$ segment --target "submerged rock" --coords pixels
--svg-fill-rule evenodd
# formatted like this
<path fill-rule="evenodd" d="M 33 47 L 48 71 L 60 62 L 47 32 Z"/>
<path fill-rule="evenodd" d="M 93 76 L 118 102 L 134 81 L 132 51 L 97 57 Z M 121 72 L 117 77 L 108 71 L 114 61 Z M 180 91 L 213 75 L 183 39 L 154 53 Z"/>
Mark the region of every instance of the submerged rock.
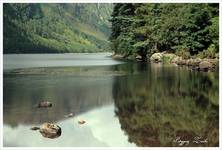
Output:
<path fill-rule="evenodd" d="M 37 106 L 38 108 L 45 107 L 52 107 L 52 103 L 48 101 L 44 101 L 40 102 Z"/>
<path fill-rule="evenodd" d="M 41 125 L 39 131 L 42 135 L 43 137 L 50 138 L 56 138 L 60 136 L 61 134 L 61 128 L 57 125 L 50 123 L 45 123 Z"/>
<path fill-rule="evenodd" d="M 83 124 L 87 121 L 81 120 L 77 122 L 80 124 Z"/>
<path fill-rule="evenodd" d="M 68 115 L 64 115 L 64 117 L 69 118 L 69 117 L 73 117 L 74 116 L 73 113 L 69 113 Z"/>
<path fill-rule="evenodd" d="M 39 130 L 41 128 L 37 127 L 33 127 L 29 129 L 33 130 Z"/>

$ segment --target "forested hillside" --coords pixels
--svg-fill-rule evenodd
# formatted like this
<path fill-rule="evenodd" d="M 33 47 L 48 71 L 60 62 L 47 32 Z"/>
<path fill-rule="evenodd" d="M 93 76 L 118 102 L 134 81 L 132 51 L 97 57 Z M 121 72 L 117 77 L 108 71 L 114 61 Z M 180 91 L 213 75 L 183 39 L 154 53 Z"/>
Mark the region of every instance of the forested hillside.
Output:
<path fill-rule="evenodd" d="M 107 50 L 108 44 L 107 38 L 110 32 L 110 25 L 109 21 L 112 10 L 112 4 L 39 4 L 41 3 L 30 4 L 22 3 L 18 4 L 4 4 L 3 8 L 4 34 L 3 44 L 4 48 L 4 53 L 47 53 L 70 52 L 94 52 Z"/>
<path fill-rule="evenodd" d="M 180 56 L 187 58 L 191 56 L 196 57 L 215 57 L 219 52 L 219 4 L 193 4 L 188 4 L 115 4 L 114 7 L 111 20 L 112 24 L 112 31 L 110 39 L 112 47 L 116 54 L 121 54 L 125 57 L 135 57 L 139 55 L 144 60 L 152 54 L 156 52 L 169 51 L 167 52 L 175 53 Z"/>

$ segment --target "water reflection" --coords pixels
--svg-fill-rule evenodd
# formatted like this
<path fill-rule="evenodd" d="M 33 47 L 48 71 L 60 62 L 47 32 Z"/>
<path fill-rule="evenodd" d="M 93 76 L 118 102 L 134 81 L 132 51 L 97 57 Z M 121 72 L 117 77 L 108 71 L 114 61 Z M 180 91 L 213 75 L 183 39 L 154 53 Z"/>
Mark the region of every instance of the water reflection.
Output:
<path fill-rule="evenodd" d="M 113 77 L 89 77 L 73 76 L 61 75 L 57 76 L 51 75 L 43 75 L 45 76 L 37 75 L 5 75 L 4 78 L 4 87 L 3 85 L 4 93 L 3 97 L 4 101 L 4 107 L 3 111 L 4 115 L 4 123 L 11 124 L 9 125 L 15 126 L 20 123 L 27 124 L 40 124 L 49 121 L 53 122 L 58 121 L 64 119 L 64 115 L 68 114 L 71 112 L 75 115 L 87 111 L 96 107 L 105 105 L 113 103 L 112 94 L 112 89 Z M 52 102 L 53 107 L 45 109 L 46 108 L 36 108 L 35 105 L 44 100 Z"/>
<path fill-rule="evenodd" d="M 4 73 L 4 102 L 3 106 L 4 118 L 4 146 L 44 147 L 46 146 L 53 147 L 62 146 L 60 147 L 71 146 L 76 147 L 81 146 L 85 147 L 90 146 L 136 146 L 128 142 L 127 137 L 121 130 L 119 122 L 117 117 L 115 117 L 114 111 L 112 91 L 113 79 L 117 72 L 113 73 L 113 67 L 73 67 L 69 68 L 65 68 L 48 68 L 25 69 Z M 52 122 L 60 126 L 62 130 L 61 136 L 53 140 L 45 138 L 37 131 L 30 130 L 31 127 L 40 125 L 45 122 Z M 47 100 L 53 103 L 53 107 L 49 108 L 38 108 L 34 107 L 38 102 L 43 100 Z M 63 116 L 72 112 L 75 116 L 67 120 L 67 118 Z M 86 120 L 85 124 L 81 125 L 77 124 L 79 120 Z M 51 73 L 56 71 L 56 75 Z M 107 76 L 107 70 L 109 73 Z"/>
<path fill-rule="evenodd" d="M 131 64 L 132 66 L 130 71 L 132 75 L 115 77 L 115 82 L 113 88 L 113 94 L 115 102 L 116 114 L 119 118 L 121 127 L 129 137 L 129 141 L 136 144 L 138 146 L 179 146 L 178 138 L 185 141 L 189 141 L 189 144 L 181 146 L 219 146 L 219 90 L 218 73 L 207 73 L 191 72 L 184 68 L 180 68 L 169 66 L 162 67 L 157 65 L 145 65 Z M 208 142 L 198 143 L 193 140 L 199 136 L 202 140 L 206 140 Z M 125 69 L 128 67 L 126 66 L 118 69 Z M 140 74 L 136 74 L 139 72 L 143 72 Z"/>
<path fill-rule="evenodd" d="M 30 146 L 35 147 L 48 146 L 52 147 L 61 146 L 132 146 L 179 146 L 179 143 L 175 142 L 178 137 L 182 140 L 190 140 L 190 144 L 181 146 L 218 146 L 219 142 L 219 77 L 218 73 L 205 73 L 189 71 L 185 68 L 169 66 L 129 63 L 119 65 L 106 67 L 88 67 L 54 68 L 19 70 L 9 73 L 4 73 L 3 97 L 4 101 L 3 105 L 4 121 L 3 131 L 4 139 L 4 146 Z M 62 129 L 62 135 L 56 139 L 48 139 L 44 138 L 37 132 L 30 130 L 30 127 L 37 126 L 44 122 L 53 122 L 59 125 Z M 47 100 L 53 103 L 53 108 L 43 109 L 35 108 L 32 106 L 43 100 Z M 197 144 L 192 141 L 197 137 L 207 139 L 207 143 Z M 63 116 L 73 112 L 74 117 L 68 119 Z M 81 125 L 77 124 L 79 120 L 86 120 L 85 124 Z"/>
<path fill-rule="evenodd" d="M 107 105 L 91 111 L 82 114 L 69 119 L 56 122 L 62 129 L 62 134 L 59 138 L 55 139 L 48 139 L 41 136 L 39 132 L 33 131 L 28 129 L 32 126 L 30 125 L 19 124 L 17 127 L 13 127 L 5 123 L 3 128 L 4 142 L 3 140 L 4 146 L 18 146 L 29 147 L 27 146 L 36 147 L 65 147 L 69 146 L 80 147 L 78 146 L 85 147 L 97 147 L 118 146 L 122 146 L 126 147 L 129 146 L 131 147 L 136 145 L 127 142 L 127 136 L 123 132 L 120 127 L 120 125 L 117 117 L 115 117 L 114 110 L 114 105 Z M 84 118 L 87 122 L 83 125 L 78 125 L 78 120 Z"/>

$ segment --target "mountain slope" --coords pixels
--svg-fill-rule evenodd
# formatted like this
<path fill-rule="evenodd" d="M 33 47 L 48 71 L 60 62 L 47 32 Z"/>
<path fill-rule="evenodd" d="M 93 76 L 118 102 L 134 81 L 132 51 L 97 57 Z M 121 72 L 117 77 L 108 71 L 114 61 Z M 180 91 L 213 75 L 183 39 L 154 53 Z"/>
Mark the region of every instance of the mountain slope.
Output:
<path fill-rule="evenodd" d="M 103 51 L 107 49 L 108 44 L 107 37 L 109 36 L 110 30 L 109 29 L 110 25 L 108 21 L 112 10 L 112 4 L 43 4 L 39 3 L 31 4 L 27 4 L 4 4 L 3 8 L 4 34 L 3 45 L 4 49 L 4 53 L 46 53 L 69 52 L 92 52 Z"/>

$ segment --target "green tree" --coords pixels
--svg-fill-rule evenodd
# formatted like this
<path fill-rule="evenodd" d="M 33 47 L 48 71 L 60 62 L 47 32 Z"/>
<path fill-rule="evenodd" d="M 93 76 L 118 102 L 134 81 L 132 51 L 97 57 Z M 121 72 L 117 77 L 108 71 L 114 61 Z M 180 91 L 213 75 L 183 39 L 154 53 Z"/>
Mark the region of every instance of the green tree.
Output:
<path fill-rule="evenodd" d="M 131 4 L 133 5 L 125 4 L 115 4 L 114 7 L 111 20 L 112 24 L 112 33 L 110 39 L 113 50 L 117 53 L 123 54 L 125 56 L 134 55 L 134 56 L 138 55 L 142 56 L 142 59 L 145 59 L 155 52 L 169 51 L 180 54 L 188 54 L 195 55 L 201 52 L 205 49 L 210 49 L 215 48 L 217 52 L 219 48 L 218 44 L 219 32 L 219 22 L 218 13 L 219 11 L 218 4 Z"/>

